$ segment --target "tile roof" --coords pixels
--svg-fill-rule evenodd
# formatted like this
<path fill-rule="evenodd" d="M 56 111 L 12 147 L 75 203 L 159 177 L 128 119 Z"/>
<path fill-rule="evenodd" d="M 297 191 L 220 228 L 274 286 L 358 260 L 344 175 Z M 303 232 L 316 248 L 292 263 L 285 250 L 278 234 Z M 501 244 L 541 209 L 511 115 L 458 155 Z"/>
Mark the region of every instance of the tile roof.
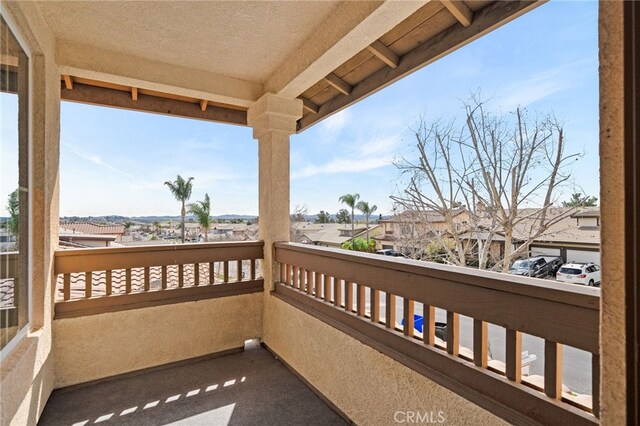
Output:
<path fill-rule="evenodd" d="M 70 223 L 64 223 L 60 226 L 70 231 L 71 230 L 83 234 L 106 235 L 120 235 L 124 233 L 124 225 L 105 225 L 86 222 L 74 222 Z"/>

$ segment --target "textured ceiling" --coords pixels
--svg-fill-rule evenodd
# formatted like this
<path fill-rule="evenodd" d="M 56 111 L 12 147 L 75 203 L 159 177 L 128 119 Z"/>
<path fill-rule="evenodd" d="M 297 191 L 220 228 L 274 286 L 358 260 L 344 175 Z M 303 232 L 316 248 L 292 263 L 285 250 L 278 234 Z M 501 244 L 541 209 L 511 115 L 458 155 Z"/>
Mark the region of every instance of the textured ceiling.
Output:
<path fill-rule="evenodd" d="M 58 40 L 64 40 L 142 57 L 148 59 L 212 72 L 228 76 L 262 83 L 311 35 L 317 30 L 336 7 L 339 2 L 327 1 L 285 1 L 281 2 L 257 1 L 158 2 L 154 1 L 135 2 L 71 1 L 39 1 L 39 7 Z"/>

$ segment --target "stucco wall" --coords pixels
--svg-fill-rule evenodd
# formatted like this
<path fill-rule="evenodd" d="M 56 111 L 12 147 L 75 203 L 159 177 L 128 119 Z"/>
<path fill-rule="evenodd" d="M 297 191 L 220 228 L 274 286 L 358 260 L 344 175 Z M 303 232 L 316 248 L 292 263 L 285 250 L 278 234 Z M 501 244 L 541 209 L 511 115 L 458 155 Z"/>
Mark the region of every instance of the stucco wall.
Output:
<path fill-rule="evenodd" d="M 242 347 L 245 341 L 262 335 L 262 293 L 251 294 L 213 299 L 73 318 L 55 320 L 53 328 L 55 373 L 55 388 L 67 386 L 231 349 Z"/>
<path fill-rule="evenodd" d="M 602 275 L 601 318 L 600 346 L 601 354 L 601 419 L 603 424 L 618 425 L 627 424 L 625 413 L 626 372 L 625 357 L 625 292 L 624 283 L 626 271 L 624 267 L 625 263 L 624 189 L 624 151 L 623 147 L 624 135 L 623 106 L 624 99 L 623 74 L 623 47 L 622 2 L 612 2 L 600 1 L 599 8 L 600 115 L 600 156 L 602 241 L 601 246 Z"/>
<path fill-rule="evenodd" d="M 433 418 L 437 423 L 439 411 L 447 424 L 497 425 L 505 423 L 499 418 L 370 347 L 315 318 L 270 295 L 266 300 L 264 331 L 264 342 L 352 420 L 357 424 L 370 425 L 386 425 L 405 420 L 407 411 L 419 412 L 423 417 L 425 412 L 433 414 Z"/>
<path fill-rule="evenodd" d="M 31 303 L 31 317 L 29 334 L 0 363 L 0 424 L 28 425 L 35 424 L 53 388 L 53 365 L 51 353 L 52 329 L 52 277 L 53 251 L 57 245 L 58 189 L 59 116 L 60 78 L 55 61 L 54 38 L 34 2 L 11 2 L 2 0 L 3 13 L 15 23 L 18 32 L 31 52 L 30 104 L 31 162 L 31 248 L 32 252 Z"/>

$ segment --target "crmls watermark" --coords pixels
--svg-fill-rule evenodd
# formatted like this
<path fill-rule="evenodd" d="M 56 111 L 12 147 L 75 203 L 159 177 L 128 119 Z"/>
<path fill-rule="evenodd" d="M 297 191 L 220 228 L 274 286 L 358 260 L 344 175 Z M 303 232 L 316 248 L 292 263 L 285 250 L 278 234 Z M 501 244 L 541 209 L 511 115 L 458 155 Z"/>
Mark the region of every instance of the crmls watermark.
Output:
<path fill-rule="evenodd" d="M 407 424 L 433 424 L 444 423 L 446 419 L 444 411 L 415 411 L 409 410 L 407 411 L 396 411 L 394 414 L 394 420 L 396 423 Z"/>

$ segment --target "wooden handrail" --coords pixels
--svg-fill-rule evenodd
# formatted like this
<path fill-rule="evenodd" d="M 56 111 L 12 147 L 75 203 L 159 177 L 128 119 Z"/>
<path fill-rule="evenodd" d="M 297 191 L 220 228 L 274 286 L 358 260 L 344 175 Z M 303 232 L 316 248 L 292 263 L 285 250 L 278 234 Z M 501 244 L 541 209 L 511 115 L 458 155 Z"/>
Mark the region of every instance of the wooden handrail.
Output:
<path fill-rule="evenodd" d="M 419 366 L 418 371 L 437 372 L 433 377 L 441 381 L 441 375 L 460 378 L 458 382 L 443 380 L 449 387 L 465 395 L 475 395 L 471 399 L 501 414 L 507 420 L 520 422 L 533 415 L 551 420 L 561 418 L 576 424 L 598 422 L 584 412 L 591 412 L 598 416 L 598 389 L 593 386 L 592 405 L 562 393 L 562 344 L 591 352 L 593 383 L 597 384 L 599 372 L 599 317 L 600 289 L 562 284 L 526 277 L 384 256 L 291 243 L 275 243 L 276 261 L 280 264 L 281 276 L 274 295 L 344 330 L 411 367 L 436 356 L 456 360 L 453 364 L 431 361 Z M 523 333 L 543 338 L 545 343 L 544 386 L 526 380 L 522 374 L 521 355 Z M 505 327 L 505 364 L 500 370 L 487 364 L 487 323 Z M 473 350 L 460 347 L 459 315 L 473 318 Z M 435 307 L 446 310 L 447 326 L 443 341 L 435 336 Z M 423 304 L 423 335 L 414 330 L 414 306 L 415 302 Z M 398 326 L 395 309 L 397 296 L 403 298 L 403 327 Z M 478 377 L 478 372 L 494 377 L 498 374 L 505 381 L 493 386 Z M 514 395 L 505 394 L 504 383 L 514 388 Z M 370 294 L 369 311 L 365 310 L 365 295 Z M 380 309 L 380 301 L 385 299 L 385 309 Z M 407 347 L 407 341 L 422 347 Z M 442 367 L 450 364 L 453 369 Z M 379 320 L 384 312 L 384 321 Z"/>
<path fill-rule="evenodd" d="M 58 301 L 56 305 L 56 316 L 74 316 L 171 303 L 178 301 L 195 300 L 261 291 L 263 280 L 256 276 L 257 265 L 256 261 L 263 258 L 263 241 L 227 242 L 196 244 L 75 249 L 55 251 L 54 273 L 58 276 Z M 228 263 L 233 262 L 233 269 Z"/>
<path fill-rule="evenodd" d="M 157 266 L 220 261 L 262 259 L 264 242 L 260 241 L 250 241 L 248 242 L 228 242 L 146 246 L 99 248 L 60 250 L 56 251 L 54 273 L 59 274 L 133 268 L 151 266 Z"/>
<path fill-rule="evenodd" d="M 362 283 L 369 287 L 397 296 L 457 313 L 565 344 L 594 353 L 598 353 L 598 343 L 600 288 L 572 286 L 532 278 L 446 265 L 312 246 L 294 243 L 276 243 L 276 261 L 282 264 L 291 265 L 345 280 L 349 282 Z"/>

